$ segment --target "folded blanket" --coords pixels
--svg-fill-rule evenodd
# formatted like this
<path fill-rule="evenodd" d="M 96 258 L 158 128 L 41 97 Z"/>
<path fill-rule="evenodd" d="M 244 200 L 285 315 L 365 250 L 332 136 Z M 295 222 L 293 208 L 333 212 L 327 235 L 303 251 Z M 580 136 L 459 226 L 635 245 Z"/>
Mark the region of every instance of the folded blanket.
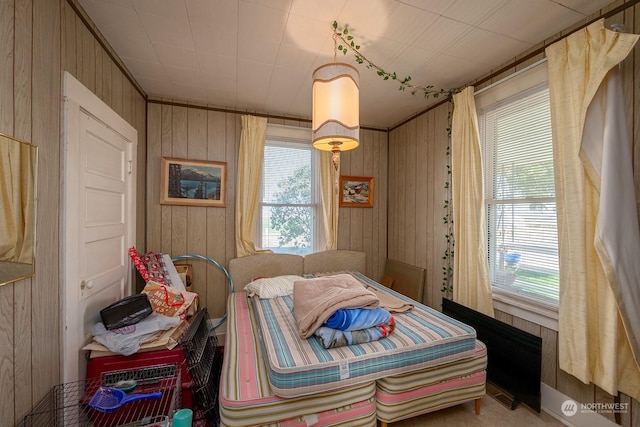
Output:
<path fill-rule="evenodd" d="M 352 331 L 369 328 L 378 325 L 383 324 L 388 322 L 391 316 L 388 310 L 381 307 L 371 309 L 353 308 L 339 309 L 328 318 L 323 326 L 343 331 Z"/>
<path fill-rule="evenodd" d="M 395 319 L 390 314 L 388 321 L 382 324 L 364 329 L 349 331 L 343 331 L 323 326 L 319 327 L 315 332 L 315 336 L 319 338 L 323 346 L 328 349 L 343 346 L 359 344 L 375 341 L 383 338 L 392 333 L 395 328 Z"/>
<path fill-rule="evenodd" d="M 301 337 L 308 338 L 334 313 L 339 309 L 346 308 L 376 308 L 379 304 L 378 297 L 350 274 L 340 274 L 336 275 L 295 281 L 293 291 L 293 313 L 298 327 L 298 331 Z"/>
<path fill-rule="evenodd" d="M 389 293 L 370 286 L 366 288 L 376 294 L 379 299 L 380 307 L 384 308 L 392 313 L 403 313 L 411 310 L 414 308 L 413 304 L 407 302 Z"/>

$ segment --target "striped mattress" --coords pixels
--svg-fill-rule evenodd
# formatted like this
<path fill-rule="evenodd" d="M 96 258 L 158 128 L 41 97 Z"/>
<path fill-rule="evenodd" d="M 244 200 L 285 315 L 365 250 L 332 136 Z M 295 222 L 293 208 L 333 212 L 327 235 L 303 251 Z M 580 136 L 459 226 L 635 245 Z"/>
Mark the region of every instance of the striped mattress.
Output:
<path fill-rule="evenodd" d="M 389 423 L 449 407 L 471 400 L 483 397 L 486 391 L 487 348 L 481 341 L 476 341 L 475 353 L 473 357 L 464 359 L 445 365 L 406 374 L 382 378 L 376 382 L 377 386 L 376 396 L 377 416 L 379 420 Z"/>
<path fill-rule="evenodd" d="M 350 273 L 364 284 L 387 292 L 414 305 L 414 309 L 402 314 L 394 314 L 397 328 L 389 337 L 370 343 L 325 349 L 317 338 L 301 339 L 298 334 L 297 325 L 292 313 L 293 303 L 290 296 L 267 299 L 251 298 L 261 339 L 271 389 L 274 394 L 283 397 L 294 397 L 332 391 L 341 388 L 370 383 L 382 378 L 425 369 L 474 356 L 476 340 L 475 329 L 393 291 L 357 272 Z"/>
<path fill-rule="evenodd" d="M 320 426 L 376 426 L 375 382 L 371 381 L 346 389 L 335 390 L 317 395 L 285 399 L 274 395 L 270 387 L 259 341 L 256 331 L 252 324 L 253 313 L 244 291 L 229 295 L 227 307 L 227 330 L 220 388 L 220 410 L 221 426 L 238 427 L 259 426 L 304 427 L 309 425 Z"/>

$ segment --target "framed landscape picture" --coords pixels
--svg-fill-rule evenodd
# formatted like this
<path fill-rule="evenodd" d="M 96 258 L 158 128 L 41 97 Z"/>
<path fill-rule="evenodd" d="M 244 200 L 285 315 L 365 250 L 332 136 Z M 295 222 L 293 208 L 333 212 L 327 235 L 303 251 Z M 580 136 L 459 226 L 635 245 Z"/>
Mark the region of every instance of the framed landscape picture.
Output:
<path fill-rule="evenodd" d="M 161 188 L 160 203 L 171 205 L 201 206 L 226 207 L 226 179 L 227 163 L 201 160 L 192 160 L 163 157 L 161 167 Z"/>
<path fill-rule="evenodd" d="M 350 176 L 340 176 L 340 184 L 341 192 L 339 206 L 344 207 L 373 207 L 374 199 L 374 180 L 372 177 Z"/>

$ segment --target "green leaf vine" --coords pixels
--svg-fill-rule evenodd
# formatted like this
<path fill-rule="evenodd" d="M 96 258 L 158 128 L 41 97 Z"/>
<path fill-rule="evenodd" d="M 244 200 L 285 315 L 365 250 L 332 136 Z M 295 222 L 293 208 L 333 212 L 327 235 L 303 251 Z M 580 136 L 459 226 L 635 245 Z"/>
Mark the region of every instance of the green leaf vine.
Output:
<path fill-rule="evenodd" d="M 453 94 L 458 91 L 454 89 L 435 89 L 433 85 L 420 86 L 413 83 L 411 76 L 401 77 L 395 72 L 390 72 L 379 66 L 365 56 L 360 50 L 361 46 L 357 44 L 348 27 L 340 27 L 335 20 L 333 26 L 333 36 L 337 51 L 345 55 L 349 52 L 353 53 L 357 63 L 363 65 L 372 70 L 385 81 L 391 80 L 399 83 L 399 90 L 409 92 L 412 96 L 422 92 L 424 98 L 438 99 L 445 96 L 451 105 L 453 101 Z M 453 217 L 451 199 L 451 187 L 450 183 L 451 175 L 451 128 L 452 114 L 449 108 L 447 133 L 448 137 L 448 144 L 446 149 L 447 163 L 447 179 L 444 185 L 447 195 L 443 206 L 445 213 L 443 220 L 446 227 L 445 237 L 446 241 L 446 248 L 442 258 L 444 262 L 443 269 L 443 279 L 441 291 L 446 298 L 451 298 L 453 294 L 453 263 L 455 242 L 453 231 Z"/>
<path fill-rule="evenodd" d="M 441 291 L 444 297 L 450 299 L 453 297 L 453 264 L 455 240 L 454 239 L 453 216 L 451 198 L 451 186 L 450 182 L 452 173 L 451 166 L 451 150 L 452 112 L 449 108 L 448 117 L 448 125 L 447 129 L 448 143 L 446 150 L 447 162 L 447 179 L 443 187 L 446 189 L 446 198 L 444 201 L 445 216 L 443 217 L 443 221 L 446 227 L 445 237 L 446 241 L 446 247 L 443 255 L 444 265 L 442 266 L 443 274 L 443 279 Z M 449 94 L 448 101 L 452 104 L 452 96 Z"/>
<path fill-rule="evenodd" d="M 360 45 L 356 43 L 347 26 L 339 27 L 337 21 L 333 21 L 334 40 L 336 41 L 336 49 L 345 55 L 350 51 L 355 55 L 355 61 L 359 64 L 364 64 L 366 68 L 371 69 L 384 80 L 390 80 L 399 82 L 399 91 L 408 91 L 413 95 L 418 93 L 422 93 L 425 99 L 431 97 L 436 99 L 442 96 L 451 96 L 452 91 L 447 89 L 435 89 L 433 85 L 422 86 L 413 84 L 411 76 L 399 77 L 396 72 L 389 72 L 373 62 L 360 52 Z"/>

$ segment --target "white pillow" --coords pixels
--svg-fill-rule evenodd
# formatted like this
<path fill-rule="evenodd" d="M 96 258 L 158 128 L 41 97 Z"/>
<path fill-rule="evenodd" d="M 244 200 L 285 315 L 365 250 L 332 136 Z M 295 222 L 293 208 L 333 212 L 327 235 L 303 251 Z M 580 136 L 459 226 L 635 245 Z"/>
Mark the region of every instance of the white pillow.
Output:
<path fill-rule="evenodd" d="M 302 276 L 294 275 L 284 275 L 270 278 L 263 278 L 257 279 L 247 284 L 244 289 L 250 296 L 255 295 L 262 299 L 268 299 L 280 296 L 291 295 L 293 292 L 293 285 L 296 280 L 304 279 Z"/>

